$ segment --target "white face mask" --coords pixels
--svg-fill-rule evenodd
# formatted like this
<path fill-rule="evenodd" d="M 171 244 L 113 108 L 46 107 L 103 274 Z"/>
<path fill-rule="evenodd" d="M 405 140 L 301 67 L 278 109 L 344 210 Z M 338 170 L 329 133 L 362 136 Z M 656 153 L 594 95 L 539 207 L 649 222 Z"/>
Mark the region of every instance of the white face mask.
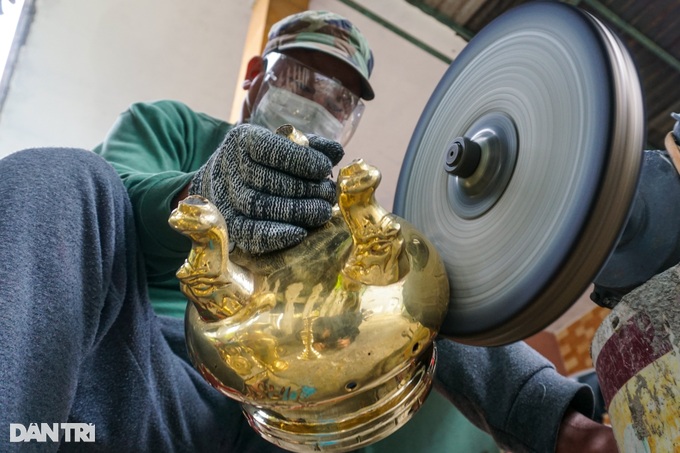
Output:
<path fill-rule="evenodd" d="M 344 129 L 343 124 L 322 106 L 313 101 L 284 89 L 269 84 L 267 90 L 256 105 L 250 119 L 251 123 L 273 130 L 284 124 L 291 124 L 303 133 L 320 135 L 325 138 L 337 141 L 344 145 L 347 140 L 343 136 Z"/>

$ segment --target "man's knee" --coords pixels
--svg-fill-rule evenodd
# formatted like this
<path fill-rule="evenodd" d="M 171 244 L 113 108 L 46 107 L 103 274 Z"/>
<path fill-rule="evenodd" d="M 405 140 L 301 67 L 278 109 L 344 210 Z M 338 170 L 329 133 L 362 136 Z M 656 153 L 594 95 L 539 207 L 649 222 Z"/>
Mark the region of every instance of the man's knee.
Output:
<path fill-rule="evenodd" d="M 3 185 L 9 185 L 9 189 L 19 191 L 23 188 L 33 193 L 42 190 L 52 193 L 55 197 L 60 196 L 67 187 L 73 187 L 85 189 L 93 184 L 118 185 L 122 186 L 120 179 L 111 165 L 98 155 L 90 151 L 74 148 L 32 148 L 16 152 L 0 160 L 0 174 Z"/>

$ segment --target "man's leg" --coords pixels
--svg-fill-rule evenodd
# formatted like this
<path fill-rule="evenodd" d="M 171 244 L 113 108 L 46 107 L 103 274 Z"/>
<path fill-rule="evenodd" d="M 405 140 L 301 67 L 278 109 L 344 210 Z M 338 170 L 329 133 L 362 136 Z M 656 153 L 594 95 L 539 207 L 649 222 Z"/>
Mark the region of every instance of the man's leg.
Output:
<path fill-rule="evenodd" d="M 181 336 L 180 320 L 160 323 L 151 310 L 146 293 L 146 284 L 136 247 L 133 215 L 124 187 L 113 169 L 97 155 L 82 150 L 53 149 L 20 151 L 0 161 L 0 451 L 29 444 L 9 444 L 10 423 L 91 423 L 95 425 L 96 444 L 62 443 L 61 449 L 112 451 L 265 451 L 273 449 L 248 427 L 238 405 L 209 387 L 187 362 L 172 352 L 164 335 Z"/>

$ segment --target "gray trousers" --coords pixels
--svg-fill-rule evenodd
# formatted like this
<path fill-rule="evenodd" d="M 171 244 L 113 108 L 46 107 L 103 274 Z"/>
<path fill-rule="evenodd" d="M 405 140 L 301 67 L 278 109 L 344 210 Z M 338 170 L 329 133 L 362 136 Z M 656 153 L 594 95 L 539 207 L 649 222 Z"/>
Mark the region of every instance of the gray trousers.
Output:
<path fill-rule="evenodd" d="M 133 215 L 127 194 L 118 175 L 102 158 L 88 151 L 68 149 L 37 149 L 18 152 L 0 160 L 0 451 L 23 451 L 200 452 L 205 451 L 260 452 L 281 451 L 260 438 L 247 424 L 237 403 L 218 393 L 203 380 L 187 361 L 181 320 L 155 317 L 147 296 L 143 265 L 137 249 Z M 94 423 L 96 443 L 10 443 L 10 424 L 59 423 Z"/>

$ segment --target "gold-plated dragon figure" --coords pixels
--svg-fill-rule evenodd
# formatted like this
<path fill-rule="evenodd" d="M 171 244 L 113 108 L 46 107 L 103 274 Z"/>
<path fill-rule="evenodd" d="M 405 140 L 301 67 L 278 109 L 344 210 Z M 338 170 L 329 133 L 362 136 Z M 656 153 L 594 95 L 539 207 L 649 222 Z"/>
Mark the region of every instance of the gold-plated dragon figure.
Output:
<path fill-rule="evenodd" d="M 186 318 L 186 339 L 191 359 L 204 378 L 224 394 L 241 402 L 246 418 L 265 439 L 293 451 L 349 451 L 386 437 L 410 419 L 430 392 L 437 354 L 433 341 L 445 316 L 449 294 L 448 281 L 443 263 L 431 243 L 409 224 L 378 205 L 373 195 L 382 177 L 377 169 L 358 159 L 340 170 L 337 182 L 338 202 L 330 222 L 309 234 L 302 244 L 280 252 L 258 256 L 248 255 L 237 248 L 229 254 L 228 227 L 216 207 L 203 197 L 187 197 L 170 216 L 169 224 L 192 240 L 193 247 L 184 265 L 176 272 L 189 302 Z M 290 129 L 283 130 L 288 137 L 304 144 L 305 137 Z"/>

